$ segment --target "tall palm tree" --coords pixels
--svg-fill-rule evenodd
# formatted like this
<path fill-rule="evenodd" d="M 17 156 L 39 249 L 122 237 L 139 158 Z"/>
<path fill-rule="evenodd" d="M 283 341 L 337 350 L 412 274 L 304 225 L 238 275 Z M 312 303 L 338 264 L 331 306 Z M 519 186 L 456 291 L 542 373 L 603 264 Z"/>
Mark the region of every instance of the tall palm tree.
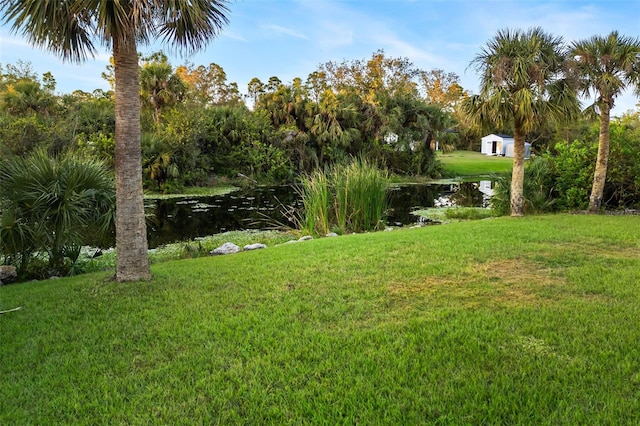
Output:
<path fill-rule="evenodd" d="M 594 36 L 588 39 L 577 41 L 572 44 L 572 55 L 574 59 L 581 93 L 588 96 L 595 95 L 595 102 L 588 109 L 598 112 L 600 121 L 599 144 L 593 183 L 590 196 L 589 211 L 594 214 L 600 210 L 602 201 L 608 166 L 610 137 L 610 113 L 614 105 L 616 97 L 628 86 L 632 86 L 636 93 L 640 95 L 640 39 L 622 36 L 615 31 L 606 36 Z"/>
<path fill-rule="evenodd" d="M 522 216 L 524 212 L 524 196 L 523 192 L 524 172 L 524 148 L 526 135 L 533 130 L 543 121 L 554 120 L 575 115 L 579 110 L 579 105 L 575 91 L 564 76 L 565 67 L 567 58 L 562 38 L 553 36 L 536 27 L 526 31 L 505 29 L 498 31 L 471 63 L 481 74 L 480 94 L 464 99 L 463 106 L 471 121 L 486 128 L 503 128 L 509 124 L 513 124 L 514 132 L 514 154 L 510 201 L 512 216 Z"/>
<path fill-rule="evenodd" d="M 150 278 L 143 199 L 140 135 L 140 88 L 137 45 L 159 37 L 174 44 L 181 51 L 188 52 L 199 49 L 218 34 L 227 21 L 227 0 L 79 0 L 53 1 L 31 0 L 3 0 L 0 5 L 5 21 L 12 22 L 12 31 L 22 33 L 30 43 L 59 55 L 64 60 L 82 62 L 96 53 L 95 41 L 112 49 L 114 61 L 115 87 L 116 140 L 115 159 L 116 183 L 116 246 L 117 252 L 116 281 L 129 281 Z"/>

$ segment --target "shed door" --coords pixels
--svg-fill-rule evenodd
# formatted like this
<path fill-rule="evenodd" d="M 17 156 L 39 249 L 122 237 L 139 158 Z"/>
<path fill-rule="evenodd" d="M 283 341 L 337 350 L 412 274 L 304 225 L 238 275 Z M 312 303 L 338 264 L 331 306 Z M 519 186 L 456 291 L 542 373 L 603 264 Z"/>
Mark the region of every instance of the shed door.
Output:
<path fill-rule="evenodd" d="M 492 154 L 496 154 L 497 152 L 497 141 L 492 141 L 492 147 L 491 152 Z"/>

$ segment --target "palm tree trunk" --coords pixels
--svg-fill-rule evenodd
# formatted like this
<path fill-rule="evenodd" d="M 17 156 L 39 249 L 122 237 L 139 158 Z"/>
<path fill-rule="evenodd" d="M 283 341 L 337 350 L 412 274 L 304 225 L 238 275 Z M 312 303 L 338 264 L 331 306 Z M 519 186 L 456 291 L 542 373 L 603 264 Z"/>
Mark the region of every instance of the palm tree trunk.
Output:
<path fill-rule="evenodd" d="M 115 70 L 115 113 L 116 117 L 115 140 L 116 214 L 116 247 L 117 253 L 116 280 L 120 282 L 149 279 L 150 273 L 142 185 L 140 110 L 140 90 L 138 60 L 135 36 L 132 30 L 126 37 L 114 39 L 113 51 Z"/>
<path fill-rule="evenodd" d="M 524 215 L 524 154 L 525 136 L 516 122 L 514 134 L 514 155 L 512 176 L 510 204 L 511 206 L 511 216 L 519 217 Z"/>
<path fill-rule="evenodd" d="M 610 107 L 604 102 L 601 108 L 600 121 L 599 144 L 593 183 L 590 197 L 589 210 L 590 213 L 598 213 L 601 207 L 608 166 L 609 153 L 610 149 Z"/>

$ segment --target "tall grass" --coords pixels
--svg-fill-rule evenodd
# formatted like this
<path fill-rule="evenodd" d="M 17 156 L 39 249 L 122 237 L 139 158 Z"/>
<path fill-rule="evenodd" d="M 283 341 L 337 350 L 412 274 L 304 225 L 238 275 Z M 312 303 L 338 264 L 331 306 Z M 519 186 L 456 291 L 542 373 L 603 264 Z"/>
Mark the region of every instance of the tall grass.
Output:
<path fill-rule="evenodd" d="M 379 169 L 364 159 L 357 159 L 348 164 L 339 164 L 325 170 L 318 170 L 302 179 L 300 192 L 302 196 L 304 210 L 301 222 L 302 230 L 310 234 L 323 235 L 331 231 L 335 231 L 339 233 L 350 232 L 360 232 L 379 229 L 384 227 L 384 219 L 388 204 L 387 188 L 389 180 L 388 173 L 384 170 Z"/>
<path fill-rule="evenodd" d="M 304 212 L 301 224 L 301 228 L 309 233 L 324 234 L 328 233 L 330 228 L 329 213 L 329 201 L 330 197 L 329 178 L 326 172 L 317 170 L 311 174 L 306 176 L 302 179 L 299 191 L 302 198 Z"/>

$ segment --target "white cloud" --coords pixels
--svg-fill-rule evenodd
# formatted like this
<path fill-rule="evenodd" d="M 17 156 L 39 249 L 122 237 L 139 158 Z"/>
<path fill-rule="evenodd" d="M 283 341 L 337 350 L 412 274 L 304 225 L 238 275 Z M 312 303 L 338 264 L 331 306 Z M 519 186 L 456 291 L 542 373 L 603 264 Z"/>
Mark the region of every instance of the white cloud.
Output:
<path fill-rule="evenodd" d="M 247 41 L 244 37 L 239 34 L 236 33 L 231 31 L 223 31 L 219 36 L 223 37 L 238 41 L 245 42 Z"/>
<path fill-rule="evenodd" d="M 263 25 L 262 28 L 266 29 L 279 35 L 284 35 L 300 39 L 308 39 L 304 34 L 294 29 L 290 28 L 283 27 L 278 25 Z"/>
<path fill-rule="evenodd" d="M 354 32 L 353 27 L 343 23 L 338 23 L 331 21 L 321 21 L 318 26 L 319 28 L 313 38 L 318 47 L 324 50 L 330 50 L 352 45 L 354 42 Z"/>

